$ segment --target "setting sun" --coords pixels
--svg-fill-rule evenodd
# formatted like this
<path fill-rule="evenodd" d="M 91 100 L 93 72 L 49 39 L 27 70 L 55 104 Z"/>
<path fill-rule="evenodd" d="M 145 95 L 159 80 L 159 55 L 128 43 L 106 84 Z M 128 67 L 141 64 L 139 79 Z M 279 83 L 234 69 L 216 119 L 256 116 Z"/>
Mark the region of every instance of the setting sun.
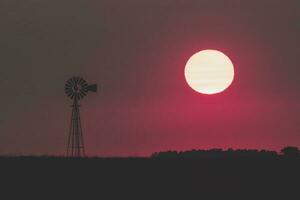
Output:
<path fill-rule="evenodd" d="M 233 65 L 230 59 L 226 55 L 219 51 L 215 50 L 204 50 L 194 54 L 187 62 L 185 69 L 185 78 L 189 86 L 194 90 L 200 93 L 207 94 L 214 94 L 219 93 L 223 91 L 230 86 L 233 80 L 234 76 L 234 70 Z"/>

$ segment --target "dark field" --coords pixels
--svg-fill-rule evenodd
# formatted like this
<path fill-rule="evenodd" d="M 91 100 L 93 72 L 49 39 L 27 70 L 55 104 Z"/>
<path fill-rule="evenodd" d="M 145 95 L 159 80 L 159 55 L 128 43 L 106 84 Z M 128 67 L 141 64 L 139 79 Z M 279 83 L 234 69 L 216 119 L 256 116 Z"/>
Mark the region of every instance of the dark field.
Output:
<path fill-rule="evenodd" d="M 243 199 L 249 197 L 256 199 L 268 199 L 272 198 L 291 199 L 298 195 L 300 190 L 300 159 L 281 156 L 257 158 L 254 157 L 248 158 L 167 158 L 83 158 L 82 159 L 57 157 L 0 157 L 1 167 L 1 178 L 2 192 L 12 190 L 11 195 L 37 195 L 41 194 L 55 198 L 59 195 L 67 195 L 69 199 L 82 196 L 86 199 L 95 199 L 91 196 L 106 200 L 109 197 L 113 199 L 129 199 L 133 198 L 140 199 L 146 198 L 157 199 L 168 199 L 173 198 L 188 199 L 207 196 L 211 199 L 224 199 L 238 197 Z"/>

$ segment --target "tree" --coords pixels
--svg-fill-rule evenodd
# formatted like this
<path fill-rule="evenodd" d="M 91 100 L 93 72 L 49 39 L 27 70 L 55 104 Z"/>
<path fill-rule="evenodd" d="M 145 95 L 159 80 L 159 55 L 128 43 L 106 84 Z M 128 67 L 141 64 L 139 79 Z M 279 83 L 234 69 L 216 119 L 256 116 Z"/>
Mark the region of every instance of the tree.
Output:
<path fill-rule="evenodd" d="M 290 146 L 286 147 L 282 149 L 281 148 L 281 152 L 284 156 L 291 157 L 296 157 L 300 155 L 299 153 L 299 149 L 296 147 L 295 147 Z"/>

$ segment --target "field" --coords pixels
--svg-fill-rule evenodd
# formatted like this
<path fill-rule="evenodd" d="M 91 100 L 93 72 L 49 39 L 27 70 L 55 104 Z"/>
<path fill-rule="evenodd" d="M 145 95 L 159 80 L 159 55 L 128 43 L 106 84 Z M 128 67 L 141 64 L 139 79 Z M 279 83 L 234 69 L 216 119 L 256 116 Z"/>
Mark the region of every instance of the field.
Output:
<path fill-rule="evenodd" d="M 151 199 L 168 199 L 178 197 L 181 199 L 189 199 L 193 197 L 202 197 L 207 195 L 213 199 L 237 197 L 251 197 L 257 199 L 279 197 L 283 194 L 284 199 L 288 199 L 289 195 L 298 195 L 299 188 L 300 162 L 300 158 L 288 158 L 277 156 L 268 158 L 154 158 L 75 158 L 53 157 L 3 157 L 0 159 L 1 165 L 1 175 L 2 191 L 6 191 L 10 190 L 26 192 L 24 194 L 42 194 L 55 197 L 58 195 L 67 195 L 69 198 L 74 197 L 88 197 L 92 196 L 100 199 L 109 197 L 114 199 L 133 198 L 141 199 L 151 197 Z M 18 195 L 19 193 L 14 192 L 10 195 Z"/>

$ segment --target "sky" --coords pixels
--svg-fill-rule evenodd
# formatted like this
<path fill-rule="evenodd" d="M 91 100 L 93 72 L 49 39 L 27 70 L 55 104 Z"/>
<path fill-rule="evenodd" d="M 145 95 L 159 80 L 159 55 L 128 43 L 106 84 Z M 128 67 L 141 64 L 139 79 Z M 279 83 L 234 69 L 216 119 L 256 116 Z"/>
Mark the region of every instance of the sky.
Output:
<path fill-rule="evenodd" d="M 249 1 L 231 0 L 62 0 L 1 0 L 0 5 L 0 90 L 2 91 L 0 108 L 0 155 L 65 155 L 71 115 L 71 101 L 64 93 L 65 80 L 75 75 L 84 77 L 89 83 L 98 83 L 99 89 L 97 94 L 92 93 L 80 102 L 82 123 L 86 153 L 91 156 L 146 156 L 157 151 L 221 148 L 266 149 L 279 151 L 283 147 L 288 145 L 300 147 L 300 70 L 299 65 L 300 45 L 300 2 L 296 0 L 255 0 Z M 222 93 L 213 95 L 203 95 L 192 90 L 187 84 L 184 78 L 184 68 L 187 61 L 194 53 L 205 49 L 215 49 L 223 52 L 231 59 L 235 68 L 235 76 L 232 85 Z"/>

